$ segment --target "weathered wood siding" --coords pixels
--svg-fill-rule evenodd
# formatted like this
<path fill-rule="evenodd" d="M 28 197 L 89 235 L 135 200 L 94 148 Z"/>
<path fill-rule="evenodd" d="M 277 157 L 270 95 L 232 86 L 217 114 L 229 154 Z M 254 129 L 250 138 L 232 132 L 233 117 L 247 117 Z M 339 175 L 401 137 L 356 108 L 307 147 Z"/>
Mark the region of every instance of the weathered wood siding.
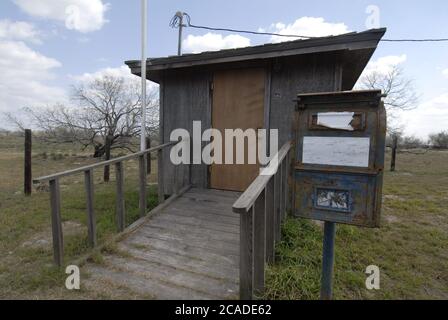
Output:
<path fill-rule="evenodd" d="M 266 105 L 266 115 L 269 115 L 269 121 L 265 121 L 271 129 L 279 129 L 279 147 L 292 138 L 292 128 L 295 105 L 294 101 L 299 93 L 303 93 L 333 91 L 338 80 L 339 65 L 336 54 L 315 54 L 292 57 L 278 58 L 271 61 L 261 61 L 260 65 L 265 65 L 269 72 L 270 77 L 267 88 L 269 101 Z M 177 128 L 187 129 L 192 135 L 192 125 L 195 120 L 202 121 L 202 131 L 211 127 L 211 98 L 210 85 L 213 77 L 213 70 L 208 67 L 207 71 L 172 71 L 164 74 L 161 85 L 161 104 L 162 108 L 161 123 L 163 142 L 169 141 L 170 133 Z M 164 165 L 163 172 L 165 194 L 172 194 L 175 175 L 181 177 L 184 185 L 189 181 L 188 166 L 179 166 L 176 170 L 169 160 L 169 151 L 164 149 L 163 160 Z M 192 165 L 191 183 L 194 187 L 208 188 L 208 169 L 206 165 Z M 236 67 L 229 63 L 228 68 Z M 217 68 L 222 69 L 222 64 Z"/>
<path fill-rule="evenodd" d="M 337 69 L 337 61 L 333 55 L 325 54 L 313 55 L 291 57 L 280 59 L 272 63 L 271 72 L 270 116 L 270 129 L 279 129 L 279 147 L 292 138 L 292 127 L 295 107 L 296 103 L 294 101 L 299 93 L 324 92 L 334 91 L 335 73 Z"/>
<path fill-rule="evenodd" d="M 169 141 L 171 132 L 175 129 L 180 128 L 187 129 L 192 137 L 192 131 L 193 121 L 201 121 L 203 130 L 210 128 L 211 124 L 210 79 L 210 73 L 171 73 L 164 76 L 161 93 L 163 106 L 163 137 L 164 141 Z M 164 150 L 163 157 L 163 173 L 165 194 L 172 194 L 173 190 L 173 184 L 177 175 L 177 180 L 183 185 L 189 184 L 189 167 L 184 165 L 175 167 L 169 159 L 169 150 Z M 197 187 L 207 188 L 207 166 L 203 164 L 199 165 L 192 165 L 191 184 Z"/>

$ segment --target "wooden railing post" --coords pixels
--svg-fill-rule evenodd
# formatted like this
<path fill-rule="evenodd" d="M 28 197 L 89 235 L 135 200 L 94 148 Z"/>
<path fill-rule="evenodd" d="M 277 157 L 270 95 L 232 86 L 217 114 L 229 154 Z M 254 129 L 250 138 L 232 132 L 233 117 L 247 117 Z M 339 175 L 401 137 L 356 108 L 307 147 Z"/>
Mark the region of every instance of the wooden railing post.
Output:
<path fill-rule="evenodd" d="M 31 129 L 25 129 L 25 133 L 24 156 L 24 194 L 28 196 L 31 195 L 32 191 L 32 134 Z"/>
<path fill-rule="evenodd" d="M 283 215 L 284 207 L 284 200 L 285 196 L 284 183 L 284 178 L 283 169 L 284 171 L 283 160 L 279 165 L 279 176 L 280 184 L 279 189 L 280 193 L 279 200 L 280 201 L 279 206 L 280 221 L 281 223 L 283 222 L 284 214 Z"/>
<path fill-rule="evenodd" d="M 163 150 L 161 149 L 159 150 L 158 151 L 158 166 L 157 170 L 158 174 L 158 202 L 159 204 L 163 203 L 165 199 L 164 182 L 164 176 L 163 169 L 164 171 L 163 164 Z"/>
<path fill-rule="evenodd" d="M 62 266 L 63 262 L 63 234 L 61 216 L 60 191 L 59 179 L 54 179 L 49 181 L 50 189 L 51 212 L 53 244 L 54 257 L 54 261 L 57 266 Z"/>
<path fill-rule="evenodd" d="M 279 243 L 281 236 L 281 229 L 280 208 L 280 202 L 281 188 L 280 190 L 281 183 L 280 178 L 281 176 L 279 171 L 277 171 L 277 172 L 274 176 L 274 186 L 275 184 L 274 193 L 274 208 L 275 234 L 275 243 Z"/>
<path fill-rule="evenodd" d="M 174 194 L 178 194 L 179 192 L 179 182 L 178 184 L 179 178 L 179 166 L 181 165 L 174 165 L 174 175 L 173 180 L 174 178 L 173 186 L 173 190 Z"/>
<path fill-rule="evenodd" d="M 253 219 L 254 223 L 253 238 L 253 254 L 254 258 L 253 275 L 254 278 L 253 283 L 253 291 L 255 296 L 259 296 L 264 291 L 265 273 L 266 251 L 266 235 L 265 194 L 264 190 L 258 197 L 254 205 L 253 210 L 254 214 Z"/>
<path fill-rule="evenodd" d="M 87 207 L 87 217 L 88 237 L 90 247 L 95 247 L 97 243 L 96 234 L 96 222 L 94 210 L 94 193 L 93 174 L 93 170 L 92 169 L 84 171 L 85 180 L 86 200 L 87 204 L 86 209 Z"/>
<path fill-rule="evenodd" d="M 253 235 L 252 233 L 253 227 L 253 210 L 248 211 L 250 212 L 240 214 L 240 264 L 239 268 L 240 276 L 240 280 L 239 284 L 240 288 L 240 300 L 251 300 L 253 296 L 253 243 L 252 239 Z"/>
<path fill-rule="evenodd" d="M 275 180 L 272 176 L 266 187 L 265 193 L 266 207 L 266 258 L 267 262 L 270 263 L 274 262 L 275 256 L 275 233 L 276 229 L 275 222 L 275 204 L 274 200 L 275 194 Z"/>
<path fill-rule="evenodd" d="M 146 154 L 144 154 L 139 157 L 139 203 L 140 217 L 144 217 L 146 214 L 147 205 L 146 190 L 147 168 L 146 165 L 147 165 L 146 160 Z"/>
<path fill-rule="evenodd" d="M 146 155 L 147 163 L 147 174 L 150 175 L 151 173 L 151 165 L 152 167 L 151 160 L 151 153 L 147 153 Z M 146 143 L 147 149 L 151 148 L 151 141 L 150 137 L 147 137 L 146 139 Z"/>
<path fill-rule="evenodd" d="M 124 187 L 124 175 L 122 162 L 118 162 L 115 164 L 116 180 L 116 209 L 117 227 L 120 232 L 124 230 L 125 226 L 125 210 Z"/>
<path fill-rule="evenodd" d="M 290 160 L 291 152 L 288 152 L 288 153 L 285 159 L 286 165 L 286 186 L 287 190 L 286 195 L 286 208 L 287 212 L 291 211 L 292 196 L 291 192 L 292 188 L 291 184 L 293 180 L 292 181 L 290 176 L 291 168 L 291 162 Z"/>
<path fill-rule="evenodd" d="M 287 163 L 286 158 L 285 158 L 282 163 L 282 185 L 283 183 L 282 192 L 283 192 L 282 199 L 283 203 L 282 204 L 283 209 L 282 210 L 282 221 L 284 221 L 287 215 L 286 209 L 287 211 L 288 191 L 288 184 L 287 167 Z"/>

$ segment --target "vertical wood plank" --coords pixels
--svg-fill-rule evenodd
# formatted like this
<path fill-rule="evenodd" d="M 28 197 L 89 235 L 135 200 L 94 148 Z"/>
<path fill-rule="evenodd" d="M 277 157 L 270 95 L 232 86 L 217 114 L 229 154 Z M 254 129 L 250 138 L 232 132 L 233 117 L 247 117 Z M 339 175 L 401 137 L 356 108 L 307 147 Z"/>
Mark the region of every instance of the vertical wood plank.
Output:
<path fill-rule="evenodd" d="M 266 203 L 266 211 L 265 209 L 266 215 L 266 259 L 268 263 L 274 262 L 275 252 L 275 227 L 276 229 L 275 222 L 275 204 L 274 199 L 275 195 L 275 182 L 274 177 L 271 177 L 266 187 L 265 193 Z"/>
<path fill-rule="evenodd" d="M 54 256 L 54 261 L 57 266 L 62 266 L 63 262 L 63 234 L 61 217 L 60 198 L 60 193 L 59 180 L 55 179 L 49 181 L 50 187 L 50 197 L 51 207 L 52 229 L 53 246 Z"/>
<path fill-rule="evenodd" d="M 251 210 L 248 212 L 240 215 L 240 264 L 239 268 L 240 278 L 239 284 L 240 290 L 240 300 L 251 300 L 253 297 L 253 247 L 252 237 L 253 215 L 253 211 Z"/>
<path fill-rule="evenodd" d="M 142 217 L 146 215 L 147 205 L 147 197 L 146 199 L 147 192 L 146 179 L 147 179 L 146 154 L 139 156 L 139 205 L 140 217 Z"/>
<path fill-rule="evenodd" d="M 124 187 L 124 172 L 122 162 L 115 163 L 116 181 L 116 211 L 117 227 L 119 232 L 123 231 L 125 227 L 125 210 Z"/>
<path fill-rule="evenodd" d="M 254 226 L 253 230 L 253 253 L 254 258 L 253 278 L 254 276 L 253 285 L 253 291 L 255 296 L 260 296 L 263 292 L 264 288 L 265 276 L 266 246 L 266 226 L 265 203 L 265 194 L 266 193 L 262 192 L 257 199 L 253 207 L 254 214 L 253 217 L 253 221 Z"/>
<path fill-rule="evenodd" d="M 96 220 L 94 210 L 94 193 L 93 174 L 93 170 L 91 169 L 84 172 L 85 179 L 86 201 L 87 213 L 87 217 L 88 237 L 90 247 L 95 247 L 97 243 L 96 234 Z"/>
<path fill-rule="evenodd" d="M 24 194 L 27 195 L 31 195 L 32 191 L 32 133 L 31 129 L 25 129 L 25 133 L 24 154 Z"/>
<path fill-rule="evenodd" d="M 158 174 L 158 204 L 159 204 L 163 203 L 165 199 L 164 192 L 164 177 L 163 158 L 163 150 L 161 149 L 159 150 L 158 151 L 158 166 L 157 170 Z"/>

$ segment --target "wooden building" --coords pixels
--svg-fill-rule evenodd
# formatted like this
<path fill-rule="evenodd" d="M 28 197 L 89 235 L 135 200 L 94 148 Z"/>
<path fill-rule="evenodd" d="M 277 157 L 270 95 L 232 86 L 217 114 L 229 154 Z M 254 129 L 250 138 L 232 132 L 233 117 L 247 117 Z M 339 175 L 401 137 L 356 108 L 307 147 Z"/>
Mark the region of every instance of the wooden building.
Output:
<path fill-rule="evenodd" d="M 258 129 L 262 128 L 279 130 L 279 147 L 292 138 L 293 115 L 296 104 L 295 99 L 299 93 L 326 92 L 352 89 L 370 59 L 386 29 L 372 29 L 364 32 L 262 45 L 242 48 L 158 58 L 147 59 L 147 79 L 160 84 L 160 143 L 168 142 L 172 130 L 179 128 L 187 129 L 191 135 L 193 121 L 201 121 L 203 130 L 210 128 L 223 129 Z M 240 191 L 244 191 L 258 174 L 258 165 L 212 165 L 198 164 L 190 167 L 180 166 L 176 168 L 169 160 L 169 151 L 165 149 L 162 160 L 164 166 L 159 179 L 163 179 L 164 193 L 168 195 L 173 193 L 175 176 L 181 180 L 183 185 L 190 183 L 195 187 Z M 126 61 L 133 74 L 140 75 L 141 61 Z"/>

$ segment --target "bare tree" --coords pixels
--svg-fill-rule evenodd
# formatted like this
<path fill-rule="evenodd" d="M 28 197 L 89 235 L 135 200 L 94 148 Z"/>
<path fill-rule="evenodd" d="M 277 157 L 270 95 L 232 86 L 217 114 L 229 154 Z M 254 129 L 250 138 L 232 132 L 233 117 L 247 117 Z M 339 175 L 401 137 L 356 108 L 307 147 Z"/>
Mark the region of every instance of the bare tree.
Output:
<path fill-rule="evenodd" d="M 377 71 L 375 71 L 365 74 L 360 81 L 360 87 L 364 89 L 379 89 L 388 96 L 384 100 L 385 107 L 387 111 L 388 119 L 388 128 L 389 134 L 402 134 L 403 127 L 398 122 L 399 112 L 414 109 L 417 105 L 418 101 L 418 97 L 414 89 L 413 80 L 407 78 L 404 74 L 403 69 L 399 66 L 396 65 L 391 67 L 389 71 L 385 73 Z"/>
<path fill-rule="evenodd" d="M 431 134 L 429 137 L 429 141 L 432 146 L 433 147 L 439 149 L 448 149 L 448 131 L 443 131 L 436 134 Z"/>
<path fill-rule="evenodd" d="M 141 101 L 139 82 L 126 81 L 123 77 L 106 76 L 90 81 L 85 85 L 73 86 L 72 101 L 75 105 L 68 107 L 60 105 L 44 108 L 25 108 L 27 114 L 35 126 L 43 132 L 42 137 L 45 141 L 57 143 L 75 142 L 81 144 L 85 150 L 88 146 L 94 148 L 94 157 L 101 157 L 109 154 L 111 149 L 125 149 L 133 152 L 137 150 L 138 140 L 134 138 L 140 135 Z M 157 93 L 153 91 L 148 93 L 147 102 L 147 134 L 154 134 L 158 129 L 158 106 Z M 19 121 L 9 114 L 10 119 L 16 122 L 20 126 L 24 125 Z"/>

